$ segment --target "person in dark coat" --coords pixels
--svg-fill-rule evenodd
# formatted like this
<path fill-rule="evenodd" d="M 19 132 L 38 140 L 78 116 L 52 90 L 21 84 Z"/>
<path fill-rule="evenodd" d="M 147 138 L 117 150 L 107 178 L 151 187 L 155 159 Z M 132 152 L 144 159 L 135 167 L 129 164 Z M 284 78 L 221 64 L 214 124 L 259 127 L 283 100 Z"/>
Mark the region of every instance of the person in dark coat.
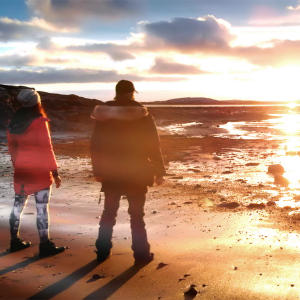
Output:
<path fill-rule="evenodd" d="M 92 114 L 95 122 L 91 140 L 91 156 L 94 175 L 97 181 L 102 183 L 101 192 L 104 192 L 105 197 L 104 210 L 100 222 L 99 234 L 96 243 L 98 261 L 102 262 L 110 256 L 112 245 L 112 235 L 121 196 L 125 195 L 128 199 L 132 236 L 132 249 L 134 253 L 135 263 L 153 261 L 154 254 L 150 252 L 150 244 L 148 243 L 144 220 L 144 208 L 148 187 L 155 183 L 159 185 L 163 183 L 166 172 L 160 148 L 160 143 L 154 120 L 145 107 L 135 101 L 134 96 L 135 88 L 132 82 L 125 80 L 120 80 L 116 86 L 116 96 L 114 101 L 108 101 L 104 105 L 96 106 Z"/>

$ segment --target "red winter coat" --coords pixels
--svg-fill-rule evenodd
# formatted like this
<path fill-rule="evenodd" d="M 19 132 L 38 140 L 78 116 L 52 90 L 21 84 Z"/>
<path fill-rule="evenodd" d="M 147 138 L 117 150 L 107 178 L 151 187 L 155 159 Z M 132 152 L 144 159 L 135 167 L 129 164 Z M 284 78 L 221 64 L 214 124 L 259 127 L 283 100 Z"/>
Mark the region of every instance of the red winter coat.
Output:
<path fill-rule="evenodd" d="M 27 129 L 22 134 L 14 134 L 7 132 L 8 144 L 12 162 L 15 169 L 14 174 L 14 189 L 16 194 L 30 195 L 31 194 L 46 188 L 50 186 L 53 182 L 52 170 L 53 171 L 57 169 L 57 164 L 53 150 L 47 121 L 50 121 L 46 118 L 40 117 L 33 121 Z"/>

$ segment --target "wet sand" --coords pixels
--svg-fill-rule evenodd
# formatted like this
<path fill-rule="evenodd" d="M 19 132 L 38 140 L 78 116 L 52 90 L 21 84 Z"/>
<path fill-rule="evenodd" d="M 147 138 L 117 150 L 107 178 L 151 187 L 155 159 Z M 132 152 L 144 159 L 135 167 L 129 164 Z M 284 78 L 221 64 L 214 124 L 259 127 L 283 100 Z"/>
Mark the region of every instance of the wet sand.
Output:
<path fill-rule="evenodd" d="M 266 174 L 267 166 L 274 162 L 274 158 L 280 147 L 280 141 L 254 140 L 240 140 L 217 138 L 210 135 L 220 129 L 216 126 L 212 126 L 202 139 L 162 133 L 161 138 L 163 155 L 168 166 L 167 182 L 162 186 L 149 188 L 145 219 L 152 250 L 155 254 L 154 261 L 145 266 L 135 266 L 130 247 L 131 243 L 127 200 L 122 198 L 114 233 L 113 255 L 100 265 L 95 260 L 94 245 L 97 235 L 99 218 L 103 209 L 103 202 L 98 206 L 100 184 L 93 180 L 89 158 L 89 133 L 72 136 L 68 134 L 53 134 L 54 147 L 59 161 L 63 184 L 59 190 L 53 189 L 51 201 L 51 236 L 56 244 L 70 247 L 63 253 L 52 257 L 39 259 L 37 255 L 39 242 L 35 223 L 36 213 L 33 197 L 23 213 L 21 232 L 22 238 L 32 241 L 32 247 L 16 253 L 5 252 L 9 245 L 9 231 L 8 220 L 13 201 L 12 170 L 4 138 L 1 143 L 0 238 L 0 299 L 114 299 L 118 300 L 147 299 L 194 299 L 184 294 L 193 283 L 199 292 L 195 299 L 298 299 L 300 290 L 299 275 L 299 227 L 297 219 L 297 210 L 283 197 L 289 195 L 295 205 L 299 201 L 296 188 L 286 188 L 274 185 L 273 178 Z M 156 116 L 158 127 L 171 125 L 172 121 Z M 188 115 L 184 115 L 185 120 L 198 121 Z M 239 205 L 234 208 L 229 208 L 234 201 Z M 219 117 L 214 124 L 225 121 Z M 159 268 L 161 262 L 167 264 Z"/>

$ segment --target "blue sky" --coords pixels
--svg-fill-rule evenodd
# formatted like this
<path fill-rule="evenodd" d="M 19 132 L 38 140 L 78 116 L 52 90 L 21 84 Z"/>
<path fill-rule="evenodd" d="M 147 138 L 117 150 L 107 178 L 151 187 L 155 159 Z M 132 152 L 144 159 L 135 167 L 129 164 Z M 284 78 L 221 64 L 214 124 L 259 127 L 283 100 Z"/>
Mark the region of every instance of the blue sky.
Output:
<path fill-rule="evenodd" d="M 208 97 L 218 99 L 282 100 L 291 101 L 300 99 L 297 80 L 300 74 L 300 2 L 296 0 L 84 0 L 1 0 L 0 21 L 0 83 L 4 84 L 32 86 L 38 90 L 62 93 L 71 93 L 102 100 L 108 100 L 114 98 L 114 86 L 119 79 L 133 80 L 139 93 L 136 100 L 144 101 L 163 100 L 182 97 Z"/>

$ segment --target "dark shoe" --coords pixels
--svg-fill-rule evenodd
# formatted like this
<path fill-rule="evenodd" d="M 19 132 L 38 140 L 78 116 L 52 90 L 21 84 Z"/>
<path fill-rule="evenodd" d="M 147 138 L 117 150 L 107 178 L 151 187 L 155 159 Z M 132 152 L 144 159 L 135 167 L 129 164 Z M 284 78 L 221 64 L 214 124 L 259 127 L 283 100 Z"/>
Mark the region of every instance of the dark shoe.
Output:
<path fill-rule="evenodd" d="M 97 257 L 97 261 L 100 263 L 104 262 L 106 260 L 110 257 L 111 253 L 110 251 L 108 252 L 104 252 L 106 253 L 102 252 L 96 251 Z"/>
<path fill-rule="evenodd" d="M 151 252 L 146 255 L 134 255 L 135 260 L 135 264 L 146 264 L 150 262 L 154 259 L 154 253 Z"/>
<path fill-rule="evenodd" d="M 31 243 L 29 242 L 24 241 L 19 238 L 15 238 L 17 239 L 12 239 L 10 243 L 10 252 L 14 252 L 25 249 L 29 247 L 30 247 Z"/>
<path fill-rule="evenodd" d="M 59 253 L 63 252 L 66 248 L 67 247 L 56 247 L 54 243 L 49 240 L 48 241 L 44 243 L 40 243 L 39 248 L 39 256 L 42 257 L 59 254 Z"/>

